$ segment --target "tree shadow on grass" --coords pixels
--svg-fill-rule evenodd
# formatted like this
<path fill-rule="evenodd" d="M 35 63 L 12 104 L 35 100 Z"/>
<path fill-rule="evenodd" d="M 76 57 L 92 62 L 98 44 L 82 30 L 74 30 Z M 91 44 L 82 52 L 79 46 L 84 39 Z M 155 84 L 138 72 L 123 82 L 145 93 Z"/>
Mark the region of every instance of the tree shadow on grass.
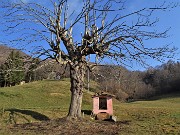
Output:
<path fill-rule="evenodd" d="M 5 111 L 9 111 L 11 114 L 18 113 L 19 113 L 31 116 L 32 117 L 37 120 L 42 121 L 46 121 L 50 120 L 48 117 L 40 113 L 34 111 L 28 110 L 24 110 L 12 108 L 8 109 L 3 110 Z"/>

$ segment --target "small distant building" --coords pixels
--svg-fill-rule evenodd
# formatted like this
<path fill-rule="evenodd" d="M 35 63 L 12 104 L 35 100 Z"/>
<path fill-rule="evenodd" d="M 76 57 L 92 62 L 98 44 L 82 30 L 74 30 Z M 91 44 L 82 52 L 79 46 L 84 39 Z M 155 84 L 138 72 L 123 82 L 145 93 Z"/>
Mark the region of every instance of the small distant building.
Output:
<path fill-rule="evenodd" d="M 96 93 L 96 94 L 92 96 L 93 100 L 93 110 L 92 112 L 96 119 L 104 120 L 107 119 L 111 119 L 111 118 L 113 115 L 113 106 L 112 99 L 114 96 L 109 94 L 103 93 Z"/>

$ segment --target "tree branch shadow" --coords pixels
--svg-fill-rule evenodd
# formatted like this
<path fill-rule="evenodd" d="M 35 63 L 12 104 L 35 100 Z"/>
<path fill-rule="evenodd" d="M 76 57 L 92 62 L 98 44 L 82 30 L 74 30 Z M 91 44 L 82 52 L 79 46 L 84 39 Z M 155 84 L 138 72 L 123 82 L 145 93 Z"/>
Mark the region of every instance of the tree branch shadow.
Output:
<path fill-rule="evenodd" d="M 33 111 L 29 110 L 24 110 L 12 108 L 9 109 L 5 109 L 4 111 L 9 111 L 11 114 L 15 113 L 19 113 L 31 116 L 33 118 L 40 121 L 48 121 L 51 119 L 45 115 L 38 112 Z"/>

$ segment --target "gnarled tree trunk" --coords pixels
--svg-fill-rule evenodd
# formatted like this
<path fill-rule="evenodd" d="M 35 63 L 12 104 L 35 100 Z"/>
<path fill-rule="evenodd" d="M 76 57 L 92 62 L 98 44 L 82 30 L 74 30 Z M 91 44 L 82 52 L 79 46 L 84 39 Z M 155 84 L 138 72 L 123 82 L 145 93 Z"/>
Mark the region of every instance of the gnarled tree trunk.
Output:
<path fill-rule="evenodd" d="M 85 68 L 85 64 L 82 62 L 77 62 L 77 60 L 74 64 L 70 65 L 70 71 L 71 87 L 70 89 L 71 93 L 71 100 L 70 104 L 69 111 L 67 118 L 70 119 L 80 119 L 81 117 L 81 110 L 82 102 L 83 92 L 84 84 Z"/>

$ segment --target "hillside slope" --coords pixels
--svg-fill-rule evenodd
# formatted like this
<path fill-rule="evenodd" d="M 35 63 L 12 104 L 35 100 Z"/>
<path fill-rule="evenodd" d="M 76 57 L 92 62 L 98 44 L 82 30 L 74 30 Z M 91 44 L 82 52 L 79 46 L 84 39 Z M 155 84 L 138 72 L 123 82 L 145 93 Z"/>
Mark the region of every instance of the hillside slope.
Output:
<path fill-rule="evenodd" d="M 84 120 L 76 123 L 72 122 L 68 123 L 62 119 L 58 119 L 64 117 L 67 115 L 70 99 L 70 92 L 69 90 L 70 86 L 69 79 L 65 79 L 60 81 L 51 81 L 45 80 L 31 83 L 20 86 L 11 87 L 7 88 L 0 88 L 0 106 L 1 110 L 0 125 L 0 134 L 67 134 L 111 134 L 128 134 L 137 135 L 141 134 L 152 135 L 175 134 L 180 133 L 180 97 L 171 95 L 170 97 L 164 97 L 158 100 L 146 101 L 140 101 L 129 103 L 122 103 L 114 99 L 114 115 L 117 116 L 117 123 L 95 121 L 90 119 L 90 115 L 92 108 L 92 100 L 91 96 L 93 93 L 85 91 L 82 109 L 84 113 Z M 14 111 L 13 116 L 9 113 Z M 14 126 L 10 124 L 16 124 Z"/>
<path fill-rule="evenodd" d="M 10 48 L 6 46 L 0 45 L 0 66 L 3 62 L 4 63 L 8 56 L 10 52 Z"/>
<path fill-rule="evenodd" d="M 68 111 L 70 100 L 70 84 L 69 79 L 65 79 L 60 81 L 50 80 L 38 81 L 30 83 L 27 83 L 23 85 L 20 85 L 12 87 L 8 87 L 0 88 L 0 108 L 7 109 L 13 109 L 11 108 L 18 109 L 23 109 L 27 110 L 27 109 L 35 111 L 39 111 L 46 114 L 47 112 L 48 114 L 51 119 L 53 119 L 66 116 Z M 91 97 L 92 96 L 85 92 L 84 97 L 84 101 L 85 103 L 83 107 L 85 109 L 91 106 Z M 53 110 L 58 110 L 58 113 L 55 113 L 56 111 Z M 53 112 L 54 114 L 52 115 Z"/>
<path fill-rule="evenodd" d="M 30 57 L 28 55 L 21 51 L 14 48 L 10 48 L 10 47 L 4 45 L 0 45 L 0 65 L 3 64 L 8 57 L 11 52 L 11 51 L 15 50 L 13 51 L 19 51 L 21 56 L 26 57 Z"/>

